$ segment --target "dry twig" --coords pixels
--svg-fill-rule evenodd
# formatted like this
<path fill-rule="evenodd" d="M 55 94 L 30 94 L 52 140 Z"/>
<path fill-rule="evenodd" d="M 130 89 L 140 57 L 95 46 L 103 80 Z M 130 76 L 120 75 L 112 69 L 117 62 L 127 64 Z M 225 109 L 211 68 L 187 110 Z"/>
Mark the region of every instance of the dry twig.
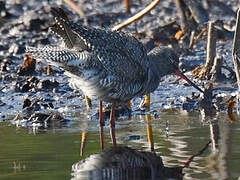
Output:
<path fill-rule="evenodd" d="M 207 56 L 205 65 L 198 67 L 195 69 L 193 71 L 194 76 L 196 77 L 203 78 L 201 79 L 209 77 L 210 73 L 214 63 L 214 59 L 216 55 L 216 39 L 217 41 L 216 35 L 216 31 L 212 22 L 209 22 L 208 29 L 208 33 L 207 50 Z"/>
<path fill-rule="evenodd" d="M 118 30 L 134 22 L 142 17 L 155 7 L 160 1 L 161 0 L 156 0 L 154 1 L 144 9 L 138 13 L 128 19 L 124 22 L 112 28 L 112 30 Z"/>

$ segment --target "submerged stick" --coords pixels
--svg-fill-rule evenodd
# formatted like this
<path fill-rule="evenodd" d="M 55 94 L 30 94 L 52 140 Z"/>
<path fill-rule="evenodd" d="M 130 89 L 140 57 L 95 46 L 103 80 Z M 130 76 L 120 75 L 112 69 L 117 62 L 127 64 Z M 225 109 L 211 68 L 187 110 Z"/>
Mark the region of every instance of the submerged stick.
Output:
<path fill-rule="evenodd" d="M 197 153 L 188 158 L 186 162 L 184 162 L 184 164 L 183 168 L 188 167 L 189 167 L 190 163 L 192 162 L 195 157 L 202 155 L 209 146 L 210 145 L 212 141 L 210 139 L 209 142 Z"/>
<path fill-rule="evenodd" d="M 155 7 L 160 1 L 161 0 L 156 0 L 154 1 L 149 5 L 141 11 L 128 19 L 124 22 L 112 28 L 112 30 L 118 30 L 134 22 L 142 17 Z"/>

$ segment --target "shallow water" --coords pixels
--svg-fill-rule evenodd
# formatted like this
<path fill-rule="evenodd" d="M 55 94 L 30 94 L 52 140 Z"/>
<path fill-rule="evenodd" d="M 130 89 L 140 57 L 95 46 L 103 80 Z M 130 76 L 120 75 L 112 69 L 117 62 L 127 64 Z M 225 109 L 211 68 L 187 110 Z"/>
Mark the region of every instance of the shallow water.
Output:
<path fill-rule="evenodd" d="M 191 156 L 197 153 L 212 139 L 213 143 L 199 156 L 195 157 L 193 161 L 188 168 L 184 168 L 184 179 L 237 179 L 240 175 L 239 159 L 240 155 L 239 151 L 240 147 L 239 143 L 240 137 L 239 131 L 240 127 L 239 121 L 230 123 L 227 114 L 220 114 L 213 118 L 209 118 L 207 121 L 203 121 L 200 113 L 187 113 L 170 111 L 160 113 L 160 117 L 151 119 L 151 124 L 147 121 L 145 115 L 134 115 L 128 120 L 126 119 L 118 120 L 116 126 L 117 128 L 116 133 L 117 143 L 123 145 L 128 145 L 134 148 L 150 151 L 148 140 L 147 131 L 151 125 L 153 131 L 154 149 L 163 159 L 164 166 L 168 167 L 181 166 Z M 91 154 L 100 152 L 99 135 L 97 128 L 86 128 L 89 127 L 97 127 L 97 121 L 93 120 L 79 120 L 64 128 L 60 129 L 53 129 L 35 132 L 31 129 L 23 128 L 17 128 L 9 123 L 9 121 L 0 123 L 0 137 L 1 141 L 0 156 L 0 179 L 71 179 L 71 166 L 75 163 Z M 83 158 L 80 157 L 81 135 L 82 131 L 87 131 L 87 140 Z M 111 140 L 109 136 L 109 128 L 105 127 L 104 133 L 105 143 L 105 147 L 111 146 Z M 135 140 L 128 140 L 135 136 Z"/>

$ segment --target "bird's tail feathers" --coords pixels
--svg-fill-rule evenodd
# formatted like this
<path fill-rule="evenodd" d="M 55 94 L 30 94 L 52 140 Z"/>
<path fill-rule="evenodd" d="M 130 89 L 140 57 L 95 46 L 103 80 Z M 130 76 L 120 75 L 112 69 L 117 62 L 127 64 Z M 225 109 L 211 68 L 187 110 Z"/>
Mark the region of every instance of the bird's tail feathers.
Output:
<path fill-rule="evenodd" d="M 67 48 L 71 49 L 74 47 L 76 39 L 77 39 L 75 34 L 73 32 L 71 28 L 71 23 L 68 18 L 66 14 L 62 8 L 51 8 L 51 12 L 54 17 L 55 21 L 55 24 L 50 28 L 51 30 L 52 31 L 60 37 L 62 38 Z"/>
<path fill-rule="evenodd" d="M 64 66 L 71 60 L 75 59 L 79 59 L 79 53 L 59 47 L 53 46 L 45 46 L 43 47 L 26 47 L 26 52 L 30 54 L 31 56 L 37 60 L 39 60 L 50 64 L 56 66 L 60 67 Z"/>

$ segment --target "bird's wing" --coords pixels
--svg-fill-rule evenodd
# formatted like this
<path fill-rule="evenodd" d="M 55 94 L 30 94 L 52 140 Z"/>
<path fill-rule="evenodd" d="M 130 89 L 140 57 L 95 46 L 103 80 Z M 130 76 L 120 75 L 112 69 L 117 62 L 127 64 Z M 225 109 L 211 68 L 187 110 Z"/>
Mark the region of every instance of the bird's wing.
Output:
<path fill-rule="evenodd" d="M 147 54 L 145 49 L 141 43 L 134 38 L 123 33 L 109 31 L 98 29 L 88 28 L 90 29 L 85 29 L 85 27 L 78 27 L 77 29 L 73 29 L 73 31 L 77 32 L 81 38 L 85 40 L 86 44 L 88 47 L 88 51 L 92 52 L 96 56 L 103 66 L 107 71 L 107 72 L 120 77 L 125 77 L 129 80 L 138 79 L 144 78 L 147 72 L 149 64 L 148 63 Z"/>
<path fill-rule="evenodd" d="M 67 47 L 71 49 L 75 49 L 78 51 L 87 51 L 94 54 L 98 58 L 93 58 L 99 60 L 108 73 L 122 77 L 126 77 L 128 81 L 141 79 L 145 77 L 147 73 L 149 64 L 148 65 L 147 55 L 146 51 L 142 44 L 133 37 L 127 34 L 114 31 L 100 29 L 83 26 L 83 25 L 70 22 L 62 9 L 58 8 L 59 9 L 53 8 L 51 11 L 56 20 L 56 24 L 52 28 L 52 30 L 62 37 Z"/>

